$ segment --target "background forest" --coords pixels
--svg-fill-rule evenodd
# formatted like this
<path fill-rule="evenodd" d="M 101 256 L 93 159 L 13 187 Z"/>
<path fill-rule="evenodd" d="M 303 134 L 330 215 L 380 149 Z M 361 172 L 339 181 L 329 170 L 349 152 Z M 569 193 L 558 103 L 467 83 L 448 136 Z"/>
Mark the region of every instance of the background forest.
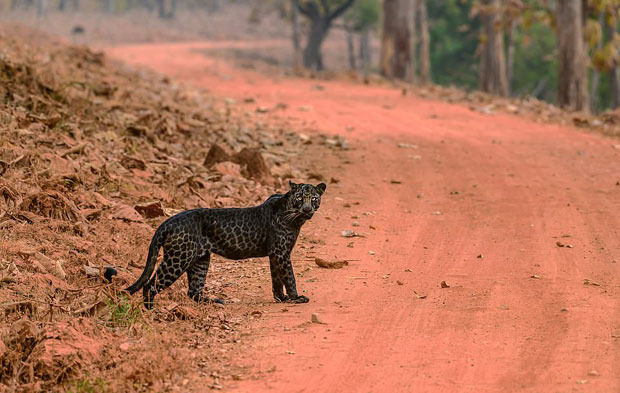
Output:
<path fill-rule="evenodd" d="M 620 106 L 620 91 L 618 73 L 619 46 L 618 23 L 619 0 L 331 0 L 4 0 L 0 2 L 4 20 L 29 12 L 42 18 L 61 12 L 73 13 L 78 12 L 117 14 L 148 11 L 152 17 L 173 21 L 180 12 L 189 10 L 197 19 L 202 11 L 212 19 L 232 7 L 246 12 L 238 23 L 258 25 L 257 30 L 269 27 L 259 21 L 269 15 L 290 28 L 283 35 L 292 35 L 293 47 L 292 64 L 298 68 L 339 70 L 343 68 L 356 69 L 362 73 L 378 72 L 388 77 L 423 84 L 430 82 L 441 85 L 452 85 L 468 90 L 477 89 L 502 96 L 521 97 L 531 96 L 566 108 L 596 112 Z M 346 41 L 347 61 L 339 65 L 324 51 L 323 44 L 329 35 Z"/>

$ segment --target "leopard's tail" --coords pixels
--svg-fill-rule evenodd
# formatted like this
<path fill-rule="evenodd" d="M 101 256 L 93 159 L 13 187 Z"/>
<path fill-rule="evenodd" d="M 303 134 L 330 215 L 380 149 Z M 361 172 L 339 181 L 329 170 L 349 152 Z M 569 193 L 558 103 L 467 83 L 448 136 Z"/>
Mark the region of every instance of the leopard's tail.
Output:
<path fill-rule="evenodd" d="M 128 294 L 133 294 L 143 287 L 147 282 L 150 278 L 155 268 L 156 263 L 159 251 L 162 246 L 165 236 L 164 231 L 159 229 L 155 233 L 150 243 L 148 255 L 146 265 L 144 271 L 135 283 L 124 290 L 130 293 Z"/>

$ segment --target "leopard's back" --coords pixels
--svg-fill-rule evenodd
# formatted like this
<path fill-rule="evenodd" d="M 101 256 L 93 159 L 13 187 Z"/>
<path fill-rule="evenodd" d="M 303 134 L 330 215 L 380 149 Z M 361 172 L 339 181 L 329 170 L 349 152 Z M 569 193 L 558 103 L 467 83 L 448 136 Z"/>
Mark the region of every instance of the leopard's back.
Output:
<path fill-rule="evenodd" d="M 256 207 L 246 208 L 206 209 L 201 212 L 201 238 L 209 248 L 209 252 L 217 254 L 230 259 L 241 259 L 268 256 L 270 235 L 272 231 L 272 213 L 267 206 L 262 205 Z"/>
<path fill-rule="evenodd" d="M 269 246 L 274 237 L 274 203 L 278 200 L 273 196 L 261 205 L 247 208 L 217 208 L 213 209 L 205 208 L 195 209 L 182 212 L 164 222 L 159 229 L 165 234 L 164 248 L 182 248 L 195 247 L 200 255 L 206 252 L 217 254 L 230 259 L 241 259 L 267 256 L 269 252 Z"/>

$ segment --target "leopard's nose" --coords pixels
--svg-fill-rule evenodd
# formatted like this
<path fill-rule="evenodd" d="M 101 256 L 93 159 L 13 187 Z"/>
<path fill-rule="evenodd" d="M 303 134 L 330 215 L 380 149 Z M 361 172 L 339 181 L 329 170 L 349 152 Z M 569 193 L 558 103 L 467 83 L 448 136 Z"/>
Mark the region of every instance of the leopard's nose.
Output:
<path fill-rule="evenodd" d="M 312 207 L 308 204 L 303 206 L 302 207 L 302 212 L 308 214 L 312 212 Z"/>

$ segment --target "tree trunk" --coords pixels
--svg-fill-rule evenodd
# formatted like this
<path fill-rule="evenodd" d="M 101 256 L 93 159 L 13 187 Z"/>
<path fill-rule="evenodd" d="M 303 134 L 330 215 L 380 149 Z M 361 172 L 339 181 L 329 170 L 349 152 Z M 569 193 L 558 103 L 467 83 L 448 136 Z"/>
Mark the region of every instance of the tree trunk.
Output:
<path fill-rule="evenodd" d="M 481 90 L 488 93 L 504 96 L 508 96 L 508 87 L 506 75 L 506 68 L 504 55 L 502 30 L 498 27 L 500 19 L 499 12 L 499 0 L 482 0 L 486 8 L 482 14 L 484 37 L 485 40 L 481 56 L 480 83 Z"/>
<path fill-rule="evenodd" d="M 379 63 L 380 73 L 384 76 L 390 78 L 393 76 L 392 61 L 394 54 L 394 28 L 393 23 L 397 13 L 397 0 L 384 0 L 383 7 L 383 17 L 381 43 L 380 64 Z"/>
<path fill-rule="evenodd" d="M 418 5 L 420 40 L 420 81 L 422 84 L 426 84 L 430 83 L 431 79 L 430 50 L 430 38 L 429 34 L 427 10 L 426 0 L 418 0 Z"/>
<path fill-rule="evenodd" d="M 558 75 L 558 106 L 572 110 L 588 110 L 588 103 L 586 57 L 582 21 L 582 0 L 558 0 L 556 4 L 556 12 L 558 43 L 559 54 L 558 59 L 559 68 Z"/>
<path fill-rule="evenodd" d="M 315 0 L 311 1 L 307 0 L 302 3 L 298 1 L 298 10 L 310 19 L 311 23 L 310 32 L 304 54 L 304 65 L 308 68 L 315 68 L 319 70 L 324 69 L 321 52 L 321 45 L 329 30 L 333 21 L 339 17 L 353 4 L 354 0 L 346 0 L 339 2 L 335 8 L 331 8 L 332 2 L 324 0 L 319 1 Z"/>
<path fill-rule="evenodd" d="M 67 0 L 59 0 L 58 6 L 58 10 L 62 12 L 66 10 L 67 2 Z"/>
<path fill-rule="evenodd" d="M 506 74 L 508 95 L 510 95 L 512 88 L 512 84 L 513 74 L 515 45 L 514 40 L 516 32 L 516 28 L 517 24 L 514 18 L 510 23 L 510 29 L 508 35 L 508 44 L 506 64 Z"/>
<path fill-rule="evenodd" d="M 300 33 L 298 17 L 298 6 L 299 0 L 292 0 L 292 7 L 291 11 L 292 23 L 292 35 L 294 54 L 294 67 L 297 71 L 303 67 L 302 58 L 302 54 L 300 40 Z"/>
<path fill-rule="evenodd" d="M 383 6 L 384 13 L 380 68 L 382 75 L 391 78 L 395 78 L 404 80 L 411 76 L 411 50 L 410 13 L 406 11 L 410 9 L 410 0 L 385 0 Z"/>
<path fill-rule="evenodd" d="M 320 71 L 324 69 L 321 52 L 321 46 L 324 39 L 329 28 L 329 21 L 327 21 L 323 18 L 319 17 L 311 20 L 311 27 L 306 47 L 304 51 L 304 66 L 308 68 L 313 68 Z"/>
<path fill-rule="evenodd" d="M 106 12 L 109 13 L 113 13 L 115 10 L 115 0 L 106 0 Z"/>
<path fill-rule="evenodd" d="M 348 54 L 349 69 L 354 70 L 357 68 L 356 65 L 356 61 L 354 45 L 354 35 L 352 30 L 348 27 L 346 27 L 347 48 Z"/>
<path fill-rule="evenodd" d="M 360 33 L 360 60 L 362 67 L 362 72 L 365 78 L 368 76 L 370 70 L 371 56 L 370 47 L 369 40 L 370 42 L 369 32 L 369 28 L 364 28 Z"/>
<path fill-rule="evenodd" d="M 611 100 L 610 107 L 613 109 L 620 107 L 620 75 L 618 67 L 618 62 L 615 60 L 609 72 L 610 85 L 611 95 Z M 613 40 L 617 33 L 617 16 L 612 14 L 611 17 L 613 22 L 611 24 L 607 24 L 608 35 L 610 40 Z"/>

